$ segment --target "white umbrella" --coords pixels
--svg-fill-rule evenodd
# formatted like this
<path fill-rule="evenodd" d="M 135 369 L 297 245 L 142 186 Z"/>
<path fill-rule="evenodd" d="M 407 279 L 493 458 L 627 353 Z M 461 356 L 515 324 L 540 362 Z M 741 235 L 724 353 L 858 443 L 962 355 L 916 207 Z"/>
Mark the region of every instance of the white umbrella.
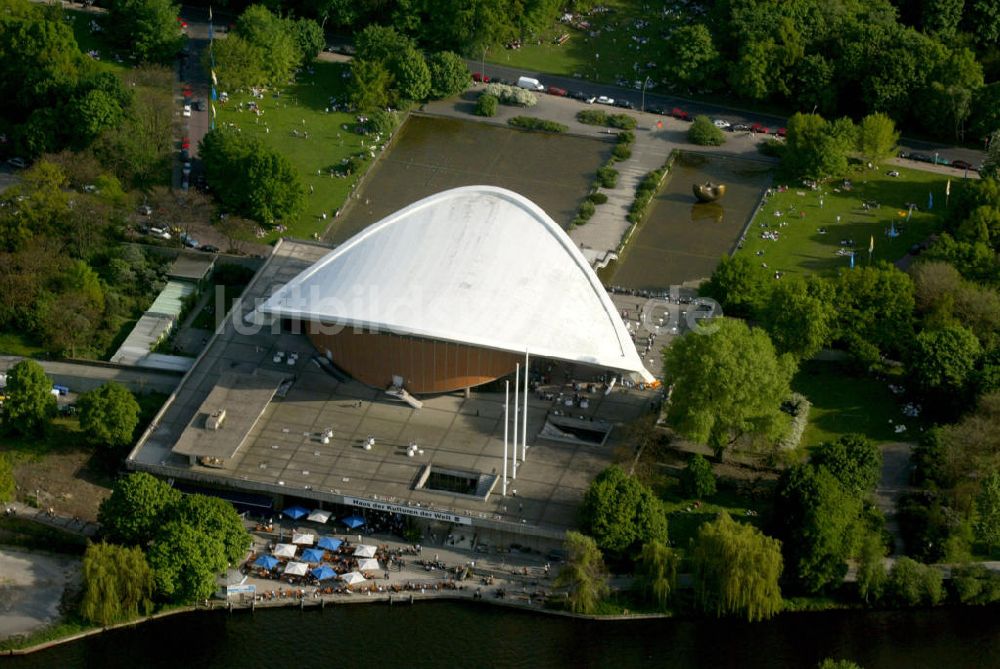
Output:
<path fill-rule="evenodd" d="M 331 518 L 332 513 L 328 511 L 320 509 L 315 509 L 308 516 L 307 520 L 319 523 L 326 523 Z"/>
<path fill-rule="evenodd" d="M 296 545 L 288 544 L 277 544 L 273 551 L 273 555 L 280 557 L 290 558 L 294 557 L 297 549 Z"/>
<path fill-rule="evenodd" d="M 313 545 L 315 541 L 315 535 L 311 534 L 303 533 L 293 533 L 292 543 L 298 545 Z"/>
<path fill-rule="evenodd" d="M 356 584 L 364 582 L 365 580 L 364 576 L 360 573 L 356 571 L 340 575 L 339 579 L 345 582 L 348 586 L 352 586 Z"/>
<path fill-rule="evenodd" d="M 368 558 L 359 561 L 358 567 L 358 571 L 366 571 L 379 570 L 380 566 L 378 560 L 372 558 Z"/>
<path fill-rule="evenodd" d="M 290 562 L 285 566 L 284 574 L 289 575 L 303 576 L 307 574 L 309 567 L 306 563 L 298 562 Z"/>
<path fill-rule="evenodd" d="M 353 554 L 355 557 L 364 558 L 372 558 L 375 556 L 377 549 L 375 546 L 362 544 L 357 546 Z"/>

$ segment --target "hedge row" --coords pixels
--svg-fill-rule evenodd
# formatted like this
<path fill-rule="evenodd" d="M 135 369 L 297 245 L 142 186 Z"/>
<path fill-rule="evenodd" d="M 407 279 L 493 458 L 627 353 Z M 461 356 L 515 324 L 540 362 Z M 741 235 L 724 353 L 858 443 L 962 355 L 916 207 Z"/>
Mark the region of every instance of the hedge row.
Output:
<path fill-rule="evenodd" d="M 644 217 L 649 204 L 659 187 L 661 181 L 666 172 L 666 165 L 647 174 L 642 180 L 637 187 L 636 195 L 626 219 L 635 224 Z"/>
<path fill-rule="evenodd" d="M 498 103 L 498 99 L 496 96 L 486 93 L 482 93 L 478 99 L 474 114 L 486 117 L 493 117 L 497 113 Z"/>
<path fill-rule="evenodd" d="M 503 104 L 514 105 L 528 107 L 534 106 L 537 102 L 537 96 L 530 91 L 518 87 L 501 84 L 491 83 L 485 87 L 484 94 L 493 95 Z"/>
<path fill-rule="evenodd" d="M 637 122 L 635 118 L 625 114 L 609 114 L 603 110 L 599 109 L 587 109 L 579 111 L 576 117 L 579 122 L 590 125 L 602 126 L 628 130 L 632 130 L 637 126 Z"/>
<path fill-rule="evenodd" d="M 563 133 L 568 130 L 568 126 L 552 121 L 533 117 L 523 116 L 516 116 L 508 120 L 508 124 L 514 127 L 527 130 L 548 132 L 553 133 Z"/>

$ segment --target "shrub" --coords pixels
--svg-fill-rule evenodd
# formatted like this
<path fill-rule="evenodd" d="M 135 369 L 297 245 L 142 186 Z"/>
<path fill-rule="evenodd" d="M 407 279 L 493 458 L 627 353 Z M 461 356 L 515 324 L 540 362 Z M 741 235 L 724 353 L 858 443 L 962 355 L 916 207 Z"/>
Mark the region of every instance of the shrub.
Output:
<path fill-rule="evenodd" d="M 498 99 L 496 96 L 486 93 L 482 93 L 478 98 L 474 114 L 486 117 L 492 117 L 496 114 L 498 106 Z"/>
<path fill-rule="evenodd" d="M 631 156 L 631 147 L 627 144 L 617 144 L 612 151 L 612 156 L 618 161 L 623 161 L 629 159 Z"/>
<path fill-rule="evenodd" d="M 942 575 L 940 571 L 931 566 L 922 564 L 906 557 L 901 557 L 896 560 L 889 574 L 885 590 L 886 597 L 890 602 L 900 606 L 915 606 L 921 604 L 935 605 L 940 603 L 943 598 Z"/>
<path fill-rule="evenodd" d="M 697 145 L 714 146 L 722 145 L 726 140 L 723 131 L 716 127 L 708 117 L 704 115 L 698 115 L 694 120 L 688 131 L 688 140 L 692 143 Z"/>
<path fill-rule="evenodd" d="M 494 96 L 503 104 L 527 107 L 534 106 L 537 102 L 537 96 L 530 91 L 518 87 L 495 83 L 491 83 L 486 86 L 484 93 Z"/>
<path fill-rule="evenodd" d="M 775 139 L 768 139 L 757 144 L 758 151 L 764 155 L 778 158 L 782 157 L 785 146 L 783 141 Z"/>
<path fill-rule="evenodd" d="M 540 131 L 554 133 L 562 133 L 568 131 L 568 126 L 557 122 L 533 117 L 523 116 L 517 116 L 508 120 L 508 124 L 517 128 L 534 131 Z"/>
<path fill-rule="evenodd" d="M 681 478 L 682 487 L 685 495 L 699 499 L 713 495 L 716 491 L 716 480 L 710 463 L 701 454 L 695 454 L 690 458 Z"/>
<path fill-rule="evenodd" d="M 578 112 L 576 116 L 577 120 L 581 123 L 592 125 L 603 126 L 607 125 L 608 115 L 603 110 L 595 109 L 586 109 Z"/>
<path fill-rule="evenodd" d="M 630 208 L 630 211 L 626 219 L 633 223 L 637 223 L 645 215 L 647 207 L 658 189 L 661 181 L 666 171 L 666 167 L 664 166 L 647 174 L 637 186 L 636 196 Z"/>
<path fill-rule="evenodd" d="M 966 604 L 983 605 L 993 603 L 1000 600 L 1000 574 L 991 571 L 982 565 L 978 564 L 962 567 L 956 567 L 952 569 L 952 585 L 960 602 Z"/>
<path fill-rule="evenodd" d="M 624 114 L 613 114 L 606 117 L 606 125 L 610 127 L 627 130 L 631 130 L 637 127 L 637 122 L 634 117 Z"/>
<path fill-rule="evenodd" d="M 595 212 L 595 204 L 589 200 L 584 200 L 579 207 L 577 218 L 587 221 L 592 217 Z"/>
<path fill-rule="evenodd" d="M 609 164 L 598 169 L 597 176 L 597 180 L 602 188 L 615 188 L 617 184 L 618 172 Z"/>
<path fill-rule="evenodd" d="M 603 204 L 608 201 L 608 197 L 606 194 L 599 192 L 592 192 L 588 197 L 590 201 L 597 205 Z"/>
<path fill-rule="evenodd" d="M 627 145 L 629 146 L 633 144 L 635 140 L 635 133 L 630 130 L 624 130 L 619 132 L 617 136 L 619 145 Z"/>

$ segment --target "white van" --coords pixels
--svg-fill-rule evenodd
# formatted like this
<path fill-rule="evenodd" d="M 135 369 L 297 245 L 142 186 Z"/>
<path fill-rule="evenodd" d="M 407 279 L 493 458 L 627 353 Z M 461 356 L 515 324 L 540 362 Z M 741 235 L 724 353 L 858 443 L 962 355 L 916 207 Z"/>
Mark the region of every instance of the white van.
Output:
<path fill-rule="evenodd" d="M 517 86 L 523 89 L 534 91 L 544 91 L 545 87 L 535 78 L 525 77 L 523 76 L 518 79 Z"/>

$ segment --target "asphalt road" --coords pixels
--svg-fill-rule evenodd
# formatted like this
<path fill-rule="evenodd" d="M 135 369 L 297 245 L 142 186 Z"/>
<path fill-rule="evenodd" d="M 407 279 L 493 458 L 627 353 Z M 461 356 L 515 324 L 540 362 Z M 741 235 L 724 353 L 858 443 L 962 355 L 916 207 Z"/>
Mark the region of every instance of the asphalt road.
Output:
<path fill-rule="evenodd" d="M 591 95 L 630 100 L 637 111 L 643 105 L 642 92 L 617 86 L 597 83 L 577 78 L 552 75 L 492 64 L 487 61 L 484 73 L 492 79 L 499 78 L 514 82 L 522 75 L 537 78 L 543 85 L 563 88 L 569 91 L 581 91 Z M 684 98 L 647 92 L 645 96 L 645 108 L 660 106 L 668 110 L 678 106 L 693 115 L 705 114 L 714 119 L 720 118 L 733 123 L 760 123 L 773 129 L 785 126 L 787 119 L 783 117 L 753 112 L 742 109 L 694 101 Z M 943 158 L 965 160 L 974 165 L 978 165 L 985 159 L 985 153 L 978 150 L 923 141 L 905 137 L 900 140 L 900 151 L 915 151 L 930 154 L 938 153 Z M 483 64 L 480 60 L 470 59 L 465 61 L 473 73 L 483 71 Z"/>

